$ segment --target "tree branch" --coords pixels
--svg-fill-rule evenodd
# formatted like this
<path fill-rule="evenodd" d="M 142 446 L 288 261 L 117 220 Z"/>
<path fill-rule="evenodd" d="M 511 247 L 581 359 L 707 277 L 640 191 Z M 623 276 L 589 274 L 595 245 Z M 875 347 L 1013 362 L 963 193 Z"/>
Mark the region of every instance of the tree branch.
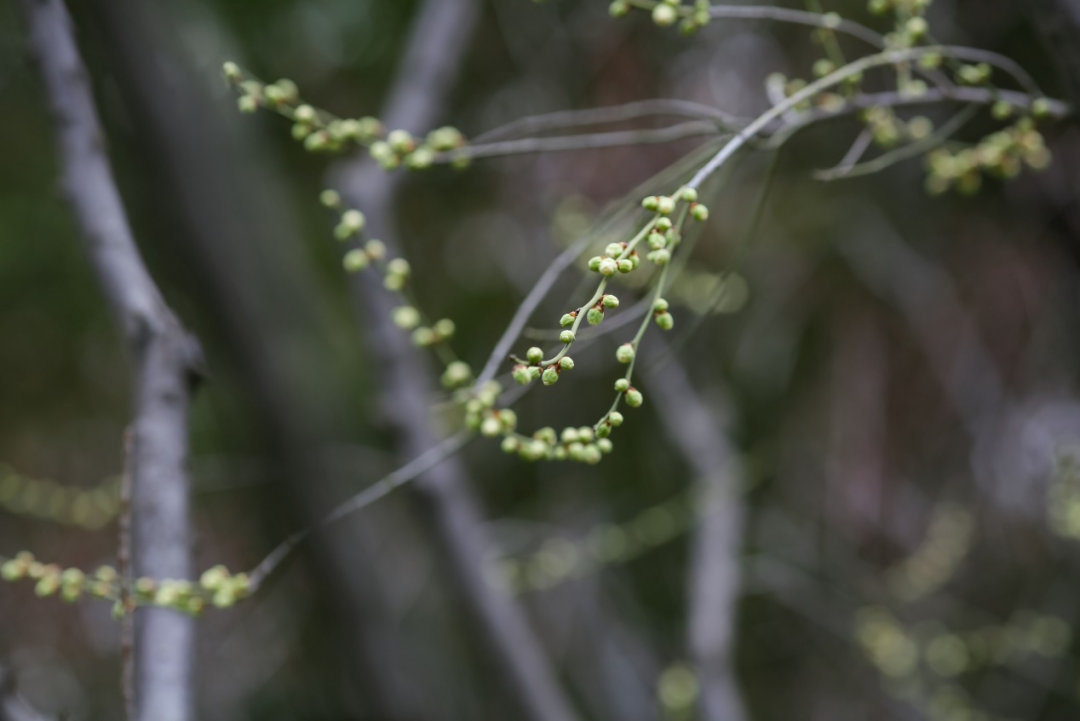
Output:
<path fill-rule="evenodd" d="M 133 479 L 134 573 L 162 578 L 188 578 L 191 572 L 188 482 L 186 468 L 189 383 L 201 360 L 200 349 L 166 304 L 139 255 L 104 148 L 104 139 L 84 66 L 73 37 L 70 19 L 61 0 L 23 0 L 22 5 L 29 29 L 30 47 L 39 65 L 57 128 L 59 150 L 63 161 L 65 190 L 76 214 L 92 262 L 124 338 L 134 366 Z M 137 642 L 139 718 L 149 721 L 187 721 L 192 718 L 192 656 L 194 648 L 193 619 L 162 608 L 141 611 Z"/>

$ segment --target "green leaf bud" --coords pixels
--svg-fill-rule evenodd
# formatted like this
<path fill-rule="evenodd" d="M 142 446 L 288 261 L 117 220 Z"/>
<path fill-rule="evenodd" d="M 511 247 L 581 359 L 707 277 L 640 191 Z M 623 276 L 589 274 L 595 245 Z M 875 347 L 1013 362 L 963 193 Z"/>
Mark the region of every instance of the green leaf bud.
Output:
<path fill-rule="evenodd" d="M 663 298 L 658 298 L 653 305 L 653 312 L 666 312 L 669 308 L 669 304 L 667 300 Z"/>
<path fill-rule="evenodd" d="M 608 415 L 608 419 L 607 419 L 611 426 L 618 427 L 622 425 L 624 421 L 624 417 L 619 411 L 613 411 Z"/>
<path fill-rule="evenodd" d="M 658 209 L 659 199 L 657 196 L 648 196 L 642 200 L 642 207 L 646 210 L 655 212 Z"/>
<path fill-rule="evenodd" d="M 669 215 L 674 212 L 676 203 L 674 199 L 668 196 L 659 196 L 657 204 L 657 212 L 663 215 Z"/>
<path fill-rule="evenodd" d="M 635 269 L 639 266 L 640 262 L 640 257 L 636 250 L 631 252 L 629 258 L 632 264 L 632 267 Z"/>
<path fill-rule="evenodd" d="M 691 208 L 690 213 L 692 218 L 697 221 L 702 222 L 706 221 L 709 216 L 709 211 L 706 205 L 700 204 L 694 204 Z"/>
<path fill-rule="evenodd" d="M 619 346 L 616 351 L 616 358 L 619 363 L 628 364 L 635 358 L 635 349 L 631 343 L 626 343 Z"/>
<path fill-rule="evenodd" d="M 919 57 L 919 64 L 921 68 L 929 70 L 936 69 L 940 67 L 943 61 L 943 56 L 939 53 L 927 53 Z"/>
<path fill-rule="evenodd" d="M 340 206 L 341 200 L 339 193 L 332 189 L 325 189 L 320 194 L 320 203 L 327 208 L 337 208 Z"/>
<path fill-rule="evenodd" d="M 575 314 L 566 313 L 561 317 L 559 322 L 560 326 L 564 327 L 568 327 L 572 326 L 575 320 Z"/>
<path fill-rule="evenodd" d="M 535 366 L 528 368 L 529 373 L 532 380 L 536 380 L 540 378 L 542 371 L 539 366 Z"/>
<path fill-rule="evenodd" d="M 1009 118 L 1013 114 L 1014 110 L 1013 106 L 1006 101 L 996 101 L 992 107 L 992 116 L 998 120 L 1004 120 Z"/>
<path fill-rule="evenodd" d="M 502 433 L 502 425 L 499 420 L 500 419 L 490 415 L 484 418 L 480 426 L 480 433 L 487 437 L 496 437 Z"/>
<path fill-rule="evenodd" d="M 654 228 L 661 233 L 664 233 L 672 228 L 672 222 L 669 218 L 665 217 L 657 218 Z"/>
<path fill-rule="evenodd" d="M 528 367 L 522 364 L 514 365 L 512 376 L 515 381 L 522 385 L 526 385 L 530 383 L 533 378 L 531 373 Z"/>
<path fill-rule="evenodd" d="M 596 427 L 595 432 L 596 437 L 601 439 L 606 438 L 611 434 L 612 430 L 610 425 L 605 422 L 602 422 Z"/>
<path fill-rule="evenodd" d="M 151 599 L 153 596 L 157 588 L 157 583 L 153 578 L 147 577 L 140 577 L 135 581 L 134 588 L 136 594 L 141 597 L 147 599 Z"/>
<path fill-rule="evenodd" d="M 408 131 L 401 129 L 390 131 L 387 137 L 387 142 L 394 151 L 399 154 L 407 154 L 412 152 L 416 147 L 416 141 Z"/>
<path fill-rule="evenodd" d="M 586 318 L 588 324 L 592 326 L 600 325 L 604 317 L 604 313 L 600 308 L 592 307 L 587 311 Z"/>
<path fill-rule="evenodd" d="M 471 410 L 467 410 L 465 416 L 465 423 L 466 427 L 472 430 L 478 430 L 482 421 L 482 417 L 480 413 Z"/>
<path fill-rule="evenodd" d="M 672 314 L 668 312 L 663 312 L 655 315 L 655 319 L 657 326 L 664 330 L 671 330 L 674 324 L 674 320 Z"/>
<path fill-rule="evenodd" d="M 41 597 L 46 597 L 55 594 L 60 588 L 60 579 L 58 573 L 51 573 L 42 577 L 35 586 L 35 594 Z"/>
<path fill-rule="evenodd" d="M 382 134 L 383 130 L 382 123 L 376 118 L 369 116 L 364 116 L 359 119 L 359 139 L 363 141 L 368 141 L 378 137 Z"/>
<path fill-rule="evenodd" d="M 650 234 L 647 239 L 647 242 L 651 250 L 657 250 L 664 249 L 667 244 L 667 240 L 664 235 L 655 232 Z"/>
<path fill-rule="evenodd" d="M 583 426 L 578 429 L 579 440 L 585 443 L 591 442 L 595 436 L 594 429 L 589 426 Z"/>
<path fill-rule="evenodd" d="M 625 378 L 621 378 L 615 381 L 614 388 L 617 392 L 626 392 L 630 387 L 629 381 Z"/>
<path fill-rule="evenodd" d="M 630 272 L 634 269 L 634 265 L 632 261 L 628 258 L 624 258 L 616 261 L 617 268 L 619 272 L 625 274 Z"/>
<path fill-rule="evenodd" d="M 364 270 L 367 266 L 367 254 L 359 248 L 354 248 L 341 259 L 341 263 L 349 273 L 353 273 Z"/>
<path fill-rule="evenodd" d="M 385 257 L 386 253 L 386 246 L 381 240 L 373 239 L 367 242 L 364 247 L 364 250 L 371 260 L 379 260 Z"/>
<path fill-rule="evenodd" d="M 447 339 L 452 337 L 456 330 L 456 325 L 452 320 L 443 318 L 439 320 L 434 324 L 433 329 L 437 336 L 441 339 Z"/>
<path fill-rule="evenodd" d="M 229 579 L 230 575 L 226 567 L 222 565 L 217 565 L 207 570 L 200 576 L 199 585 L 208 590 L 216 590 Z"/>
<path fill-rule="evenodd" d="M 577 442 L 580 440 L 578 429 L 573 427 L 565 427 L 560 435 L 560 439 L 563 444 L 569 444 Z"/>
<path fill-rule="evenodd" d="M 640 407 L 643 402 L 643 396 L 640 391 L 635 388 L 631 387 L 626 392 L 626 401 L 628 406 L 635 408 Z"/>
<path fill-rule="evenodd" d="M 615 295 L 609 294 L 603 295 L 601 300 L 602 304 L 605 308 L 617 308 L 619 305 L 619 299 Z"/>
<path fill-rule="evenodd" d="M 506 436 L 501 443 L 501 448 L 503 452 L 510 454 L 516 453 L 520 450 L 521 444 L 519 440 L 512 436 Z"/>
<path fill-rule="evenodd" d="M 684 187 L 680 192 L 681 199 L 690 203 L 696 202 L 698 198 L 698 193 L 696 189 L 688 187 Z"/>
<path fill-rule="evenodd" d="M 406 330 L 410 330 L 418 326 L 421 320 L 419 312 L 414 308 L 410 306 L 402 306 L 392 310 L 392 322 L 399 328 Z"/>
<path fill-rule="evenodd" d="M 291 129 L 291 135 L 295 141 L 303 141 L 312 131 L 311 127 L 300 123 L 295 123 Z"/>
<path fill-rule="evenodd" d="M 605 247 L 604 254 L 611 257 L 617 257 L 622 253 L 625 247 L 622 243 L 614 242 Z"/>
<path fill-rule="evenodd" d="M 345 226 L 353 233 L 361 231 L 364 227 L 366 223 L 365 217 L 360 211 L 353 209 L 343 212 L 341 219 L 341 225 Z"/>
<path fill-rule="evenodd" d="M 572 358 L 568 356 L 565 356 L 559 360 L 559 365 L 562 370 L 571 370 L 575 367 L 575 363 Z"/>
<path fill-rule="evenodd" d="M 544 385 L 549 386 L 553 385 L 559 380 L 559 375 L 555 366 L 551 366 L 544 370 L 541 378 Z"/>
<path fill-rule="evenodd" d="M 429 168 L 434 162 L 435 156 L 434 152 L 426 146 L 421 146 L 407 156 L 406 161 L 408 168 L 415 170 L 421 170 Z"/>
<path fill-rule="evenodd" d="M 427 347 L 433 345 L 437 340 L 437 336 L 431 328 L 425 327 L 419 327 L 413 331 L 411 338 L 413 343 L 419 347 Z"/>
<path fill-rule="evenodd" d="M 548 445 L 541 441 L 534 440 L 527 443 L 523 444 L 520 454 L 523 459 L 530 461 L 538 461 L 544 459 L 547 455 L 548 449 Z"/>
<path fill-rule="evenodd" d="M 561 342 L 568 345 L 574 341 L 576 337 L 573 331 L 567 330 L 561 332 L 559 338 Z"/>
<path fill-rule="evenodd" d="M 532 364 L 538 364 L 544 358 L 544 354 L 541 348 L 533 346 L 528 349 L 526 355 L 526 359 Z"/>
<path fill-rule="evenodd" d="M 653 8 L 652 15 L 653 22 L 657 25 L 663 27 L 669 26 L 676 22 L 678 18 L 678 12 L 672 7 L 665 3 L 660 3 Z"/>
<path fill-rule="evenodd" d="M 618 268 L 617 262 L 613 259 L 605 256 L 601 261 L 598 268 L 598 272 L 605 277 L 609 277 L 613 275 L 617 272 Z"/>
<path fill-rule="evenodd" d="M 603 259 L 601 256 L 593 256 L 588 262 L 588 269 L 595 272 L 599 271 L 600 265 Z"/>
<path fill-rule="evenodd" d="M 430 132 L 427 139 L 428 144 L 435 150 L 442 152 L 449 151 L 461 147 L 467 143 L 464 136 L 457 128 L 446 126 Z"/>
<path fill-rule="evenodd" d="M 24 565 L 15 560 L 9 560 L 0 565 L 0 576 L 7 581 L 15 581 L 20 580 L 25 577 L 26 569 Z"/>

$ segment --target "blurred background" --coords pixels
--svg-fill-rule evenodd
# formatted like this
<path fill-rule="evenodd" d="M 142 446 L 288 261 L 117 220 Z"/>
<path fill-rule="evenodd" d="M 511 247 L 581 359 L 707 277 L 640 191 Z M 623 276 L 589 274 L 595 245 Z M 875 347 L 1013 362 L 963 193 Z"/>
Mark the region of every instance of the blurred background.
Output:
<path fill-rule="evenodd" d="M 482 439 L 465 448 L 460 469 L 495 543 L 485 551 L 485 577 L 521 604 L 568 699 L 582 719 L 691 719 L 714 678 L 695 676 L 691 661 L 696 634 L 719 623 L 720 673 L 732 672 L 750 719 L 1080 719 L 1080 650 L 1073 633 L 1080 602 L 1080 454 L 1077 209 L 1079 136 L 1069 120 L 1044 127 L 1054 162 L 1006 184 L 988 180 L 978 195 L 928 197 L 919 159 L 858 180 L 817 182 L 811 171 L 836 164 L 861 130 L 857 118 L 811 128 L 777 156 L 746 152 L 708 189 L 711 217 L 671 295 L 677 323 L 641 367 L 646 402 L 614 436 L 616 452 L 597 466 L 524 462 Z M 282 539 L 411 457 L 382 397 L 385 359 L 371 339 L 376 307 L 350 297 L 329 215 L 317 202 L 331 160 L 304 152 L 276 115 L 241 116 L 219 69 L 230 58 L 265 79 L 293 78 L 307 100 L 342 117 L 379 114 L 422 4 L 408 0 L 86 0 L 71 7 L 128 211 L 144 256 L 172 306 L 203 343 L 210 375 L 195 397 L 191 424 L 197 567 L 251 568 Z M 520 719 L 516 701 L 471 619 L 424 499 L 406 489 L 318 534 L 254 598 L 199 620 L 199 719 Z M 129 365 L 59 188 L 52 125 L 14 1 L 0 0 L 0 492 L 0 554 L 29 549 L 42 559 L 88 569 L 116 561 L 115 484 L 129 409 Z M 720 19 L 689 39 L 654 26 L 644 12 L 614 22 L 602 0 L 482 1 L 434 121 L 473 136 L 525 115 L 662 97 L 692 100 L 747 118 L 767 108 L 766 76 L 806 77 L 822 50 L 806 28 Z M 465 172 L 443 167 L 403 175 L 393 209 L 397 244 L 413 265 L 418 299 L 428 314 L 457 321 L 456 352 L 478 370 L 526 292 L 556 253 L 635 189 L 703 144 L 690 138 L 673 143 L 477 161 Z M 118 630 L 105 603 L 38 600 L 30 584 L 0 586 L 0 662 L 17 676 L 21 694 L 52 719 L 120 718 Z M 1051 96 L 1071 99 L 1070 2 L 936 0 L 929 16 L 936 38 L 1001 52 L 1022 64 Z M 610 404 L 614 348 L 634 333 L 630 325 L 577 352 L 574 375 L 516 405 L 523 429 L 592 423 Z M 578 262 L 540 308 L 517 352 L 551 329 L 581 291 Z M 691 605 L 696 573 L 718 573 L 720 606 Z M 827 9 L 887 30 L 859 1 L 823 0 Z M 720 488 L 720 523 L 706 537 L 695 513 Z M 719 313 L 701 302 L 739 259 Z M 984 112 L 959 137 L 974 141 L 997 126 Z M 940 124 L 951 109 L 919 110 Z M 641 291 L 621 288 L 625 308 Z"/>

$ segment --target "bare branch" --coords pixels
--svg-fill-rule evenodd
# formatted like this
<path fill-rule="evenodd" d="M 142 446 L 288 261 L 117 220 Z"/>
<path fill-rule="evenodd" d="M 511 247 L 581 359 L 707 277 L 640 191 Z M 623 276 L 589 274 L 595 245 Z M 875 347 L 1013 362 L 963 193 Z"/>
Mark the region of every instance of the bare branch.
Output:
<path fill-rule="evenodd" d="M 81 227 L 87 249 L 116 320 L 120 324 L 135 370 L 132 470 L 134 487 L 133 512 L 136 574 L 165 578 L 187 578 L 191 572 L 188 484 L 186 469 L 189 381 L 201 361 L 198 347 L 166 304 L 143 263 L 135 244 L 104 148 L 104 140 L 85 69 L 73 37 L 70 19 L 61 0 L 23 0 L 22 5 L 29 29 L 30 47 L 41 69 L 49 102 L 57 123 L 58 144 L 64 167 L 65 189 Z M 187 721 L 192 718 L 192 656 L 194 648 L 193 620 L 167 609 L 143 610 L 137 638 L 139 718 L 156 721 Z"/>
<path fill-rule="evenodd" d="M 9 668 L 0 663 L 0 721 L 49 721 L 27 703 L 18 693 L 15 673 Z"/>

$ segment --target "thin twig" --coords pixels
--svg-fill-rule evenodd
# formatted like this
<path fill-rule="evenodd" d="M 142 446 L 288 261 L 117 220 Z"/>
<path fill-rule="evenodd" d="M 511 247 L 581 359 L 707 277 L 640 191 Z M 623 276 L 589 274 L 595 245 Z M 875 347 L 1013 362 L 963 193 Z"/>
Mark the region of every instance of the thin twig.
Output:
<path fill-rule="evenodd" d="M 118 556 L 118 571 L 120 578 L 120 602 L 124 611 L 120 622 L 121 690 L 125 708 L 125 718 L 129 721 L 136 719 L 135 662 L 135 630 L 134 626 L 135 602 L 133 594 L 133 576 L 131 568 L 131 515 L 132 481 L 131 463 L 133 439 L 130 427 L 125 431 L 123 445 L 124 460 L 119 487 L 118 520 L 119 537 Z"/>
<path fill-rule="evenodd" d="M 873 130 L 868 126 L 863 128 L 841 160 L 833 169 L 825 171 L 819 171 L 814 175 L 820 179 L 821 175 L 827 173 L 840 173 L 845 172 L 855 166 L 869 148 L 873 140 Z"/>

